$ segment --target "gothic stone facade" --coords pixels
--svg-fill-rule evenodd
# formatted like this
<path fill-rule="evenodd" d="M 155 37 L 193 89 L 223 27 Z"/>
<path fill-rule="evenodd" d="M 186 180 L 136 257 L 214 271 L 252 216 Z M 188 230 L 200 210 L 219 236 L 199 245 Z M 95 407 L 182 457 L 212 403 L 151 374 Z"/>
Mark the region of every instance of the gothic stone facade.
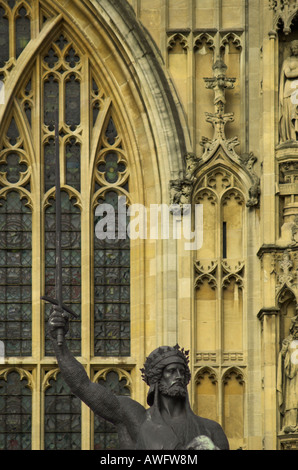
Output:
<path fill-rule="evenodd" d="M 149 353 L 159 345 L 179 345 L 190 350 L 192 379 L 189 398 L 196 413 L 221 422 L 233 449 L 259 450 L 298 449 L 296 323 L 298 290 L 298 132 L 295 89 L 297 55 L 294 40 L 298 39 L 298 5 L 296 0 L 0 0 L 0 68 L 1 90 L 0 115 L 0 266 L 0 337 L 4 358 L 0 363 L 1 426 L 0 449 L 99 449 L 116 447 L 117 441 L 113 428 L 97 419 L 73 397 L 61 378 L 46 331 L 49 306 L 40 299 L 44 295 L 54 295 L 55 279 L 54 131 L 53 120 L 58 109 L 59 115 L 63 227 L 64 299 L 80 317 L 72 321 L 67 343 L 92 379 L 146 404 L 146 390 L 139 371 Z M 175 204 L 176 209 L 190 203 L 194 216 L 196 203 L 203 206 L 203 245 L 187 250 L 185 238 L 140 237 L 108 244 L 95 238 L 95 210 L 103 201 L 116 205 L 118 195 L 125 196 L 128 204 L 141 204 L 149 209 L 154 204 Z M 177 217 L 173 209 L 169 221 Z"/>

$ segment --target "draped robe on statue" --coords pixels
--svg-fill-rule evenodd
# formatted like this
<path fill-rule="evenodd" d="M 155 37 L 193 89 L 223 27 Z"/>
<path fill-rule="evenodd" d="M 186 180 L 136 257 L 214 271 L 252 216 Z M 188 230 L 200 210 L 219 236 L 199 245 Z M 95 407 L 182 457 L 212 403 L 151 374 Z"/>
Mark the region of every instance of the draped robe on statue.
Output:
<path fill-rule="evenodd" d="M 296 358 L 297 342 L 293 340 L 292 334 L 283 341 L 283 347 L 279 355 L 278 365 L 277 392 L 278 390 L 279 405 L 281 413 L 284 417 L 284 426 L 297 426 L 298 394 L 298 361 L 292 358 Z"/>
<path fill-rule="evenodd" d="M 298 92 L 294 90 L 298 89 L 298 58 L 291 56 L 284 61 L 281 72 L 279 92 L 280 122 L 279 121 L 280 142 L 296 141 L 298 133 Z M 297 69 L 297 73 L 295 77 L 289 77 L 289 70 L 292 74 L 294 69 Z"/>

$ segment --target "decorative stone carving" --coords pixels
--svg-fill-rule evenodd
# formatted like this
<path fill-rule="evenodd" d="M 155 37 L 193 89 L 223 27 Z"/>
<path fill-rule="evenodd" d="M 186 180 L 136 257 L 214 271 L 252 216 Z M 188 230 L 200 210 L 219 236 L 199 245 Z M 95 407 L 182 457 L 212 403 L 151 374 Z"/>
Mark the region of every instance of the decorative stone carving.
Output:
<path fill-rule="evenodd" d="M 228 381 L 232 379 L 233 375 L 240 385 L 244 385 L 245 383 L 243 372 L 243 371 L 235 367 L 232 367 L 232 368 L 226 371 L 223 377 L 223 384 L 226 385 L 227 385 Z"/>
<path fill-rule="evenodd" d="M 186 178 L 184 179 L 170 180 L 170 197 L 171 213 L 178 215 L 187 213 L 190 207 L 185 207 L 191 205 L 191 198 L 194 184 L 194 180 Z"/>
<path fill-rule="evenodd" d="M 292 228 L 292 245 L 297 245 L 298 243 L 298 216 L 296 216 L 294 220 L 294 222 Z"/>
<path fill-rule="evenodd" d="M 230 40 L 237 49 L 242 49 L 242 39 L 239 35 L 234 32 L 229 32 L 223 36 L 220 42 L 220 48 L 223 49 L 230 43 Z"/>
<path fill-rule="evenodd" d="M 296 246 L 298 239 L 297 229 L 298 217 L 298 201 L 297 199 L 298 193 L 298 141 L 295 148 L 291 147 L 290 149 L 286 148 L 277 150 L 277 158 L 281 160 L 279 167 L 279 183 L 277 193 L 280 199 L 281 229 L 281 237 L 279 241 L 279 244 L 290 247 Z"/>
<path fill-rule="evenodd" d="M 213 66 L 214 75 L 213 78 L 205 78 L 204 80 L 206 84 L 206 88 L 214 91 L 214 106 L 220 106 L 220 103 L 224 104 L 226 103 L 225 94 L 225 89 L 234 89 L 234 84 L 236 80 L 235 78 L 227 78 L 226 75 L 227 67 L 223 60 L 218 58 Z"/>
<path fill-rule="evenodd" d="M 294 434 L 286 435 L 282 434 L 284 435 L 279 436 L 279 440 L 280 444 L 279 443 L 280 450 L 298 450 L 298 434 Z"/>
<path fill-rule="evenodd" d="M 252 181 L 252 185 L 249 189 L 249 199 L 247 203 L 247 207 L 252 207 L 258 205 L 260 196 L 260 179 L 254 170 L 254 166 L 257 160 L 253 152 L 243 154 L 239 157 L 241 166 L 249 173 L 251 181 Z"/>
<path fill-rule="evenodd" d="M 203 160 L 207 161 L 210 157 L 217 149 L 221 144 L 227 153 L 234 152 L 234 149 L 239 143 L 237 138 L 226 139 L 225 132 L 225 127 L 228 122 L 234 122 L 234 117 L 233 113 L 225 113 L 225 102 L 226 104 L 225 93 L 226 89 L 233 89 L 236 78 L 226 78 L 226 72 L 227 68 L 222 59 L 218 59 L 213 66 L 213 78 L 205 78 L 206 88 L 208 89 L 212 89 L 214 93 L 214 98 L 215 112 L 213 113 L 206 112 L 206 121 L 212 124 L 214 131 L 213 140 L 203 136 L 202 139 L 201 144 L 204 148 Z"/>
<path fill-rule="evenodd" d="M 216 272 L 217 271 L 218 263 L 216 260 L 211 260 L 210 264 L 207 267 L 202 265 L 200 261 L 196 262 L 195 263 L 195 270 L 198 275 L 195 280 L 195 289 L 200 289 L 200 286 L 204 283 L 205 279 L 213 290 L 217 288 Z"/>
<path fill-rule="evenodd" d="M 183 32 L 178 32 L 171 34 L 169 38 L 168 39 L 168 49 L 171 50 L 175 47 L 177 43 L 179 43 L 183 50 L 187 51 L 189 44 L 187 35 Z"/>
<path fill-rule="evenodd" d="M 294 281 L 294 276 L 292 270 L 293 266 L 293 262 L 291 259 L 290 254 L 287 250 L 283 253 L 282 258 L 279 262 L 279 267 L 281 272 L 278 276 L 277 281 L 279 286 L 285 287 L 286 286 L 290 288 Z"/>
<path fill-rule="evenodd" d="M 223 353 L 223 361 L 226 362 L 242 362 L 244 361 L 244 357 L 243 353 L 239 352 L 230 352 L 228 353 Z"/>
<path fill-rule="evenodd" d="M 218 382 L 218 378 L 216 372 L 212 369 L 208 367 L 203 367 L 197 374 L 195 378 L 195 383 L 198 385 L 202 384 L 200 383 L 205 379 L 206 375 L 213 385 L 216 385 Z"/>
<path fill-rule="evenodd" d="M 215 41 L 213 36 L 207 32 L 203 32 L 194 37 L 194 50 L 201 50 L 202 47 L 204 47 L 204 42 L 208 47 L 209 49 L 214 50 L 215 48 Z"/>
<path fill-rule="evenodd" d="M 196 181 L 195 174 L 200 158 L 196 157 L 193 153 L 189 153 L 185 155 L 185 177 L 181 179 L 171 180 L 170 183 L 170 198 L 171 212 L 174 214 L 180 214 L 182 209 L 184 209 L 184 215 L 186 210 L 185 205 L 190 205 L 192 201 L 192 193 L 194 185 Z"/>
<path fill-rule="evenodd" d="M 269 8 L 274 11 L 273 30 L 276 31 L 281 20 L 283 24 L 283 30 L 284 34 L 288 35 L 291 31 L 291 24 L 298 11 L 298 4 L 297 0 L 269 0 Z"/>
<path fill-rule="evenodd" d="M 298 433 L 298 315 L 292 318 L 292 323 L 289 336 L 283 340 L 281 350 L 279 355 L 278 364 L 277 387 L 279 408 L 282 418 L 282 432 L 286 434 Z"/>
<path fill-rule="evenodd" d="M 212 352 L 208 352 L 200 351 L 196 353 L 196 362 L 217 362 L 217 354 Z"/>
<path fill-rule="evenodd" d="M 296 87 L 297 89 L 298 69 L 298 40 L 293 40 L 290 45 L 291 55 L 284 60 L 281 71 L 280 79 L 279 96 L 280 118 L 279 127 L 280 139 L 280 143 L 289 142 L 297 144 L 298 136 L 298 121 L 297 104 L 298 104 Z"/>

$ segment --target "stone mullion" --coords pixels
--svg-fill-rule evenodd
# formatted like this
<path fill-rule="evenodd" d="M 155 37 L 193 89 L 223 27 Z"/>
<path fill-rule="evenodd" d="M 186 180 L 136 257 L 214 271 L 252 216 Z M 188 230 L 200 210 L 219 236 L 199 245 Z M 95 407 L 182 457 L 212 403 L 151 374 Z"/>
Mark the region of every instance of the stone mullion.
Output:
<path fill-rule="evenodd" d="M 167 37 L 165 33 L 164 35 L 164 31 L 167 31 L 168 27 L 169 19 L 169 13 L 168 0 L 164 0 L 162 3 L 161 10 L 161 24 L 160 45 L 160 49 L 164 58 L 165 62 L 167 62 L 167 68 L 168 66 L 168 54 L 167 41 Z"/>
<path fill-rule="evenodd" d="M 223 289 L 222 284 L 223 280 L 222 261 L 223 231 L 222 233 L 223 220 L 223 216 L 222 205 L 221 200 L 218 205 L 218 213 L 217 220 L 219 221 L 218 240 L 218 248 L 217 246 L 218 258 L 217 276 L 218 288 L 217 287 L 218 294 L 218 300 L 217 304 L 218 308 L 218 346 L 217 353 L 218 375 L 218 411 L 219 423 L 222 425 L 224 421 L 224 399 L 223 392 L 224 394 L 222 377 L 223 371 L 222 365 L 223 363 L 223 356 L 224 334 L 224 321 L 223 314 L 224 316 L 223 301 Z"/>
<path fill-rule="evenodd" d="M 195 62 L 195 50 L 193 44 L 193 33 L 195 25 L 195 4 L 194 0 L 189 0 L 189 22 L 191 31 L 189 41 L 189 45 L 187 59 L 187 71 L 188 93 L 188 110 L 187 108 L 189 129 L 191 138 L 191 144 L 194 152 L 196 148 L 196 119 L 195 121 L 196 111 L 195 113 L 196 108 L 195 101 L 196 96 Z"/>
<path fill-rule="evenodd" d="M 276 93 L 278 81 L 277 73 L 278 67 L 278 59 L 276 33 L 272 33 L 269 38 L 264 40 L 264 49 L 263 53 L 267 60 L 264 64 L 263 95 L 263 109 L 268 111 L 264 112 L 263 153 L 269 157 L 264 159 L 263 166 L 264 180 L 262 212 L 263 228 L 262 232 L 263 244 L 275 243 L 276 235 L 276 222 L 277 208 L 276 200 L 272 194 L 272 190 L 276 182 L 276 165 L 274 157 L 275 153 L 276 133 L 275 119 L 276 99 Z"/>
<path fill-rule="evenodd" d="M 40 362 L 44 355 L 44 316 L 44 307 L 40 297 L 43 295 L 43 276 L 44 254 L 43 229 L 42 231 L 43 223 L 42 196 L 40 191 L 42 178 L 41 167 L 41 119 L 39 110 L 41 109 L 41 82 L 40 77 L 41 71 L 39 56 L 36 61 L 35 80 L 32 81 L 35 86 L 34 94 L 35 100 L 35 104 L 32 115 L 33 143 L 36 154 L 31 156 L 31 164 L 36 163 L 32 168 L 32 173 L 31 186 L 33 205 L 32 216 L 32 353 L 33 361 L 36 365 L 34 387 L 32 397 L 32 448 L 37 450 L 41 448 L 40 422 L 41 411 L 40 392 Z"/>
<path fill-rule="evenodd" d="M 90 368 L 91 352 L 91 337 L 90 333 L 91 329 L 91 284 L 92 280 L 91 259 L 91 245 L 92 234 L 91 231 L 92 224 L 91 201 L 92 176 L 90 173 L 90 161 L 88 157 L 90 153 L 90 108 L 83 103 L 90 103 L 90 96 L 91 92 L 90 88 L 91 78 L 90 80 L 89 59 L 85 56 L 81 56 L 82 64 L 83 78 L 81 81 L 81 124 L 82 130 L 81 163 L 81 198 L 82 202 L 81 219 L 81 317 L 81 355 L 89 378 L 91 372 Z M 82 404 L 82 440 L 81 442 L 82 450 L 87 450 L 91 449 L 91 413 L 89 408 L 84 404 Z"/>
<path fill-rule="evenodd" d="M 9 28 L 9 50 L 10 60 L 13 58 L 15 61 L 16 51 L 15 30 L 15 21 L 14 14 L 11 12 L 9 6 L 8 8 Z"/>
<path fill-rule="evenodd" d="M 38 363 L 33 371 L 32 397 L 32 422 L 31 437 L 32 441 L 31 450 L 41 450 L 41 431 L 40 426 L 42 421 L 41 406 L 41 392 L 40 394 L 41 386 L 41 367 Z"/>
<path fill-rule="evenodd" d="M 263 403 L 264 409 L 264 426 L 263 430 L 264 438 L 264 446 L 265 450 L 275 450 L 277 441 L 277 425 L 276 406 L 277 354 L 277 332 L 278 326 L 277 324 L 279 309 L 274 307 L 272 308 L 264 308 L 259 312 L 258 317 L 262 324 L 263 362 L 263 371 L 264 375 L 263 380 L 263 393 L 264 399 Z"/>

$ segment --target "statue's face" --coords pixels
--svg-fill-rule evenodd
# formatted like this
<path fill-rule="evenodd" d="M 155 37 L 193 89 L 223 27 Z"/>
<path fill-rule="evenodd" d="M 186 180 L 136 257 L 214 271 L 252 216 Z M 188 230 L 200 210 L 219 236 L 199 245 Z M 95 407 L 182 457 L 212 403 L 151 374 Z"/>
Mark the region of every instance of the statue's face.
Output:
<path fill-rule="evenodd" d="M 293 55 L 298 56 L 298 41 L 293 41 L 291 44 L 291 50 Z"/>
<path fill-rule="evenodd" d="M 162 394 L 167 396 L 176 397 L 184 397 L 186 394 L 186 387 L 185 368 L 183 364 L 179 363 L 173 363 L 166 366 L 163 370 L 162 376 L 159 385 L 159 389 Z"/>

